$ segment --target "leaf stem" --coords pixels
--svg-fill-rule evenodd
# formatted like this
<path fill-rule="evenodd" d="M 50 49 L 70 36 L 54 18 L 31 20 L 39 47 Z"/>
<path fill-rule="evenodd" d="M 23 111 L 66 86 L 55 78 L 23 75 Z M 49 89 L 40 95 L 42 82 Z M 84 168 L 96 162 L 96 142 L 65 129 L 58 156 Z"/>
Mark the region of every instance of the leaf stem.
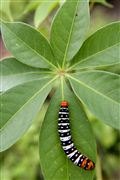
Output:
<path fill-rule="evenodd" d="M 62 101 L 64 100 L 64 85 L 63 80 L 64 82 L 63 77 L 62 75 L 61 78 L 61 89 Z"/>
<path fill-rule="evenodd" d="M 90 12 L 93 8 L 95 3 L 94 0 L 92 0 L 90 6 Z"/>
<path fill-rule="evenodd" d="M 100 158 L 101 157 L 97 156 L 97 161 L 96 172 L 96 176 L 98 180 L 103 180 L 102 176 L 102 172 L 101 165 Z"/>

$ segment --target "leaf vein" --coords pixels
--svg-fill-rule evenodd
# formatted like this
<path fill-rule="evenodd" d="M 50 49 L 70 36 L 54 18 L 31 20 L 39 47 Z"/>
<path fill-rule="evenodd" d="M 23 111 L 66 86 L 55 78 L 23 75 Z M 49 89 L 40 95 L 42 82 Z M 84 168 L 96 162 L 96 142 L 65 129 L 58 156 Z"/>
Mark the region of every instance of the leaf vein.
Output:
<path fill-rule="evenodd" d="M 0 129 L 0 132 L 3 130 L 12 119 L 13 117 L 14 119 L 14 117 L 17 113 L 21 111 L 26 104 L 28 104 L 28 102 L 29 102 L 42 91 L 43 91 L 45 87 L 46 87 L 56 79 L 58 77 L 56 77 L 51 80 L 46 84 L 36 93 L 21 107 L 18 111 L 14 113 L 14 115 L 11 115 L 13 116 L 9 119 L 8 120 L 6 124 Z"/>

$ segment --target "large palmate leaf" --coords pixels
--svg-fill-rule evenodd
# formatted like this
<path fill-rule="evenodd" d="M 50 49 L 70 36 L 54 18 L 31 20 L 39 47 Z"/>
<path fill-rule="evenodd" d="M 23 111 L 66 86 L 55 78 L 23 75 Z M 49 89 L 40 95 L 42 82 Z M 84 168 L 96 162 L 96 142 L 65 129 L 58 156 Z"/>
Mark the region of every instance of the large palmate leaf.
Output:
<path fill-rule="evenodd" d="M 50 68 L 55 68 L 55 62 L 53 54 L 50 46 L 47 40 L 36 30 L 30 26 L 26 24 L 22 23 L 8 23 L 2 22 L 1 28 L 4 41 L 5 44 L 7 48 L 19 61 L 23 63 L 34 67 L 47 68 L 52 67 Z"/>
<path fill-rule="evenodd" d="M 44 72 L 39 69 L 31 67 L 21 63 L 14 58 L 7 58 L 0 61 L 0 72 L 1 76 L 0 91 L 5 91 L 12 88 L 13 87 L 26 82 L 35 80 L 42 79 L 49 77 L 50 77 L 50 71 L 44 71 Z"/>
<path fill-rule="evenodd" d="M 120 128 L 119 123 L 120 103 L 119 95 L 120 89 L 120 77 L 119 75 L 108 72 L 96 71 L 86 71 L 88 72 L 78 73 L 72 76 L 69 76 L 70 81 L 73 89 L 76 94 L 88 108 L 96 117 L 104 122 L 109 125 L 115 128 Z"/>
<path fill-rule="evenodd" d="M 120 63 L 120 56 L 119 52 L 120 46 L 120 30 L 119 32 L 120 26 L 120 22 L 116 22 L 102 28 L 95 33 L 86 40 L 80 50 L 71 62 L 72 66 L 70 68 L 80 69 L 85 68 L 90 68 L 106 66 L 112 65 Z"/>
<path fill-rule="evenodd" d="M 1 119 L 0 124 L 0 134 L 1 140 L 0 147 L 0 151 L 2 151 L 8 148 L 16 142 L 27 130 L 30 126 L 32 122 L 33 119 L 36 115 L 43 103 L 46 97 L 50 91 L 51 89 L 51 83 L 52 83 L 54 79 L 51 80 L 51 78 L 47 78 L 43 80 L 36 80 L 19 85 L 7 91 L 2 93 L 0 97 L 1 99 L 1 108 L 0 115 Z"/>
<path fill-rule="evenodd" d="M 69 89 L 64 83 L 64 85 L 61 93 L 61 88 L 59 88 L 53 97 L 51 101 L 47 112 L 41 129 L 40 136 L 40 159 L 44 176 L 46 180 L 67 180 L 67 179 L 71 180 L 75 179 L 75 180 L 79 179 L 83 180 L 87 179 L 88 180 L 92 180 L 94 174 L 94 170 L 89 172 L 82 169 L 73 164 L 67 157 L 64 152 L 61 146 L 61 144 L 59 138 L 57 127 L 58 121 L 58 114 L 60 106 L 60 102 L 62 101 L 62 96 L 64 93 L 65 100 L 69 101 L 70 121 L 71 131 L 74 142 L 78 149 L 80 151 L 85 154 L 95 162 L 96 156 L 96 146 L 94 137 L 92 133 L 92 130 L 84 111 L 82 106 L 78 99 L 75 96 Z"/>
<path fill-rule="evenodd" d="M 66 60 L 68 60 L 72 59 L 75 54 L 77 53 L 81 46 L 85 38 L 89 25 L 89 4 L 88 0 L 77 0 L 75 1 L 66 1 L 60 9 L 57 14 L 53 22 L 51 32 L 51 44 L 53 48 L 55 56 L 58 61 L 58 63 L 60 66 L 65 65 Z"/>

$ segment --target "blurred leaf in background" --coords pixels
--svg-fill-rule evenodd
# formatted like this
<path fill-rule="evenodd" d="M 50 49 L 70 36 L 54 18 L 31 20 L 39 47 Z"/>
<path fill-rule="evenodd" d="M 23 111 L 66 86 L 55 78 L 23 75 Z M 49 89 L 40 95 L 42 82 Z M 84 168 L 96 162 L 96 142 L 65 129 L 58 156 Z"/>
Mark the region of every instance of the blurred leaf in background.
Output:
<path fill-rule="evenodd" d="M 27 16 L 32 12 L 34 11 L 34 23 L 37 28 L 39 24 L 42 23 L 49 14 L 60 2 L 60 0 L 50 1 L 50 0 L 46 2 L 47 1 L 41 0 L 36 0 L 38 1 L 30 0 L 24 0 L 18 1 L 20 0 L 13 1 L 15 0 L 11 0 L 3 1 L 5 0 L 0 0 L 0 2 L 1 8 L 0 6 L 1 18 L 4 20 L 13 21 L 18 20 L 22 20 L 26 19 L 26 15 Z M 33 21 L 33 18 L 32 19 Z"/>
<path fill-rule="evenodd" d="M 119 160 L 120 148 L 120 136 L 118 131 L 112 128 L 93 118 L 92 123 L 93 127 L 97 142 L 98 148 L 98 152 L 100 159 L 100 163 L 101 167 L 98 167 L 102 169 L 101 173 L 104 180 L 108 180 L 106 179 L 113 180 L 118 180 L 120 176 L 120 174 L 119 170 L 120 166 L 118 165 Z M 99 180 L 99 177 L 97 176 L 97 180 Z M 97 175 L 99 174 L 95 174 Z"/>
<path fill-rule="evenodd" d="M 57 5 L 62 5 L 65 0 L 53 0 L 55 1 L 47 0 L 49 1 L 39 0 L 36 1 L 32 0 L 24 0 L 18 1 L 20 0 L 13 1 L 15 0 L 10 0 L 4 1 L 6 0 L 0 0 L 0 10 L 1 18 L 4 20 L 12 21 L 19 20 L 23 20 L 23 22 L 26 18 L 26 16 L 29 16 L 31 12 L 34 12 L 34 18 L 31 20 L 35 22 L 31 22 L 37 27 L 39 27 L 39 26 L 53 10 L 57 7 L 60 7 Z M 95 3 L 103 4 L 104 5 L 108 7 L 112 7 L 112 5 L 105 0 L 90 0 L 91 5 L 91 9 L 93 7 Z"/>
<path fill-rule="evenodd" d="M 32 11 L 37 9 L 37 7 L 41 4 L 42 0 L 36 0 L 38 1 L 30 0 L 29 2 L 25 7 L 23 13 L 24 14 L 30 13 Z"/>
<path fill-rule="evenodd" d="M 0 0 L 0 18 L 6 20 L 12 21 L 13 20 L 12 13 L 10 7 L 11 0 L 6 0 L 8 1 L 2 0 Z"/>
<path fill-rule="evenodd" d="M 97 150 L 99 155 L 98 162 L 96 170 L 96 176 L 95 180 L 118 180 L 120 176 L 120 174 L 119 170 L 120 166 L 119 167 L 118 162 L 120 158 L 119 156 L 120 152 L 120 136 L 119 131 L 118 131 L 107 125 L 102 122 L 94 117 L 92 113 L 84 106 L 87 116 L 89 117 L 89 121 L 91 122 L 94 133 L 96 138 L 97 144 L 98 149 Z"/>
<path fill-rule="evenodd" d="M 24 10 L 28 4 L 29 4 L 30 0 L 24 0 L 18 1 L 20 0 L 13 1 L 15 0 L 10 0 L 11 4 L 10 2 L 11 13 L 12 12 L 13 21 L 24 20 L 25 16 L 24 18 Z"/>
<path fill-rule="evenodd" d="M 108 7 L 112 7 L 112 5 L 105 0 L 90 0 L 90 1 L 93 7 L 94 3 L 99 3 Z"/>
<path fill-rule="evenodd" d="M 119 12 L 120 5 L 120 1 L 118 0 L 109 0 L 105 2 L 109 2 L 110 7 L 103 6 L 99 3 L 96 3 L 95 5 L 95 2 L 93 8 L 92 6 L 91 13 L 91 21 L 90 32 L 89 32 L 90 34 L 95 32 L 98 29 L 107 24 L 111 22 L 113 22 L 117 20 L 119 21 L 120 19 L 120 10 Z M 101 0 L 97 0 L 99 1 Z"/>
<path fill-rule="evenodd" d="M 39 26 L 45 19 L 50 13 L 59 3 L 59 1 L 48 1 L 47 4 L 44 0 L 43 2 L 41 2 L 37 9 L 36 9 L 34 17 L 34 23 L 36 27 L 40 27 Z"/>

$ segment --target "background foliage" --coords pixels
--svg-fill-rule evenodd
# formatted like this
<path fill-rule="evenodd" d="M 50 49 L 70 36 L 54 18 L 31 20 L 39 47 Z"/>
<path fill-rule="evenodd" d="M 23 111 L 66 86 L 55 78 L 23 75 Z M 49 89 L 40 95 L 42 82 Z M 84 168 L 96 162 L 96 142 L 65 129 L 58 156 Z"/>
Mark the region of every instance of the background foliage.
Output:
<path fill-rule="evenodd" d="M 11 148 L 5 152 L 1 154 L 0 158 L 4 163 L 1 164 L 1 170 L 2 174 L 1 175 L 3 180 L 17 180 L 21 179 L 26 180 L 26 179 L 35 180 L 39 179 L 42 180 L 43 178 L 41 174 L 40 169 L 38 151 L 38 141 L 39 137 L 38 137 L 40 125 L 43 119 L 49 101 L 46 101 L 35 122 L 29 130 L 29 132 L 15 145 Z M 97 141 L 98 147 L 98 151 L 100 155 L 100 159 L 98 159 L 99 167 L 97 170 L 96 177 L 98 180 L 107 179 L 114 180 L 118 180 L 119 174 L 118 160 L 119 148 L 119 136 L 118 131 L 106 125 L 101 122 L 96 120 L 90 113 L 86 108 L 88 116 L 91 121 Z M 47 14 L 42 17 L 40 17 L 38 12 L 41 7 L 44 8 L 44 5 L 41 6 L 41 3 L 37 2 L 27 1 L 23 1 L 20 5 L 20 2 L 16 2 L 16 3 L 11 0 L 6 3 L 2 5 L 1 13 L 3 18 L 13 21 L 17 20 L 21 20 L 30 24 L 34 24 L 41 32 L 49 37 L 49 29 L 52 18 L 58 6 L 59 2 L 51 3 L 50 8 L 47 8 L 47 12 L 51 14 Z M 106 6 L 95 4 L 92 0 L 91 7 L 91 15 L 92 19 L 91 24 L 91 33 L 103 25 L 108 23 L 119 19 L 119 15 L 117 9 L 118 4 L 120 2 L 114 1 L 118 3 L 116 3 L 117 5 L 114 4 L 113 9 L 106 1 L 102 1 L 98 0 L 102 3 Z M 120 73 L 117 66 L 116 67 L 116 72 Z M 110 66 L 110 72 L 112 70 Z M 49 100 L 49 96 L 47 99 Z M 45 21 L 42 20 L 45 19 Z"/>

